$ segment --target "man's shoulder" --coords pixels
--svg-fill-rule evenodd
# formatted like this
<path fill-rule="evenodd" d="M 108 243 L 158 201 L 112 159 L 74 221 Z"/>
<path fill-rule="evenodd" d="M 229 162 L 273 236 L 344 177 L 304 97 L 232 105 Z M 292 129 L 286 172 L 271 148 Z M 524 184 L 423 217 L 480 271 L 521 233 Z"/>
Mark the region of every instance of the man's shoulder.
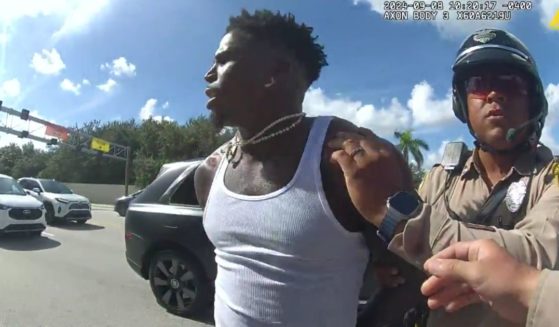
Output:
<path fill-rule="evenodd" d="M 212 183 L 218 168 L 222 160 L 224 160 L 227 145 L 231 142 L 227 142 L 216 150 L 211 154 L 203 160 L 196 170 L 194 178 L 195 188 L 196 193 L 198 200 L 202 206 L 205 206 L 209 192 Z"/>
<path fill-rule="evenodd" d="M 330 123 L 328 127 L 328 133 L 327 137 L 331 137 L 335 136 L 335 133 L 342 132 L 358 132 L 359 128 L 354 124 L 351 122 L 341 118 L 333 116 L 334 117 L 322 116 L 321 117 L 329 118 L 331 119 Z"/>

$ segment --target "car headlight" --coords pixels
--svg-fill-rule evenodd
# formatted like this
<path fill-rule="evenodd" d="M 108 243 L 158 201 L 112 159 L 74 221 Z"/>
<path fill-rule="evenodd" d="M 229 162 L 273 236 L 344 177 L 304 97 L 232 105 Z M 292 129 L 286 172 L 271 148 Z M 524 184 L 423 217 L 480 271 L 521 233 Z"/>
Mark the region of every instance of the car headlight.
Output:
<path fill-rule="evenodd" d="M 56 198 L 56 202 L 57 201 L 61 203 L 68 204 L 70 201 L 60 198 Z"/>

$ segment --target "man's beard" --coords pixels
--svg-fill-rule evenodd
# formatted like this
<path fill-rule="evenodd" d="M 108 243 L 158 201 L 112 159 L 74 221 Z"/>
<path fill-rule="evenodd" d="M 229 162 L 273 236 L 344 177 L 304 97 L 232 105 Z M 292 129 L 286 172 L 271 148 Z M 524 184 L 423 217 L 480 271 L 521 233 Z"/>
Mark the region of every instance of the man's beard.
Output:
<path fill-rule="evenodd" d="M 210 114 L 210 120 L 211 122 L 217 130 L 222 130 L 224 127 L 224 121 L 222 116 L 217 114 L 216 113 L 212 111 Z"/>

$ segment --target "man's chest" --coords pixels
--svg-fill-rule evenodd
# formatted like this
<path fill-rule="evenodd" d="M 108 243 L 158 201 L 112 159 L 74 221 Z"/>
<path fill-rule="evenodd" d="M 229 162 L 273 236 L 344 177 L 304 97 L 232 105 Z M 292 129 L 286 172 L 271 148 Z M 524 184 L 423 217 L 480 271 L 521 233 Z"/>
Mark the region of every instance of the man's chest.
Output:
<path fill-rule="evenodd" d="M 239 162 L 236 166 L 228 162 L 224 176 L 224 184 L 226 188 L 232 192 L 243 195 L 256 196 L 268 194 L 276 191 L 288 185 L 296 176 L 300 160 L 295 156 L 286 156 L 262 161 L 247 160 Z"/>

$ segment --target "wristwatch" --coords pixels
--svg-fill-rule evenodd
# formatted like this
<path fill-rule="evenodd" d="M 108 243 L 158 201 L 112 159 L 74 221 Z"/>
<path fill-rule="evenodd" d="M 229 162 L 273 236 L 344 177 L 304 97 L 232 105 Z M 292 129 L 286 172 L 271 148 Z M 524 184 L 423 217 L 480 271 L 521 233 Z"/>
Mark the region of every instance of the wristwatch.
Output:
<path fill-rule="evenodd" d="M 408 220 L 418 215 L 422 207 L 422 200 L 417 193 L 403 192 L 398 192 L 387 200 L 387 212 L 377 231 L 377 235 L 387 244 L 391 241 L 395 234 L 396 229 L 400 222 Z"/>

